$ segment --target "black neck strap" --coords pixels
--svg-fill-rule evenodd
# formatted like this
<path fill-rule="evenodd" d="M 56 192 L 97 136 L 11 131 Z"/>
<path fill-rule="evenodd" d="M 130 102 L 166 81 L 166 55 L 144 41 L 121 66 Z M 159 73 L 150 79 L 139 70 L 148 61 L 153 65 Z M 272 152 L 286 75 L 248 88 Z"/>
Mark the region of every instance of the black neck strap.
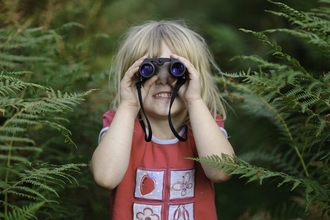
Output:
<path fill-rule="evenodd" d="M 174 90 L 171 97 L 169 110 L 168 117 L 169 126 L 170 126 L 172 132 L 175 136 L 177 138 L 181 141 L 183 141 L 183 142 L 187 140 L 187 134 L 188 132 L 186 123 L 184 126 L 185 128 L 185 137 L 181 137 L 175 129 L 172 123 L 171 116 L 171 108 L 174 101 L 180 88 L 185 82 L 186 80 L 182 78 L 179 78 L 177 81 L 176 86 L 175 84 Z"/>
<path fill-rule="evenodd" d="M 168 118 L 169 125 L 172 132 L 175 136 L 177 138 L 181 141 L 186 141 L 187 139 L 187 134 L 188 130 L 187 129 L 187 125 L 183 126 L 185 127 L 185 137 L 181 137 L 175 129 L 172 122 L 171 117 L 171 108 L 179 90 L 181 86 L 185 83 L 185 79 L 181 78 L 179 78 L 174 88 L 174 90 L 171 97 L 169 109 Z M 141 87 L 145 80 L 136 83 L 137 93 L 138 91 L 138 97 L 141 109 L 144 116 L 146 120 L 148 127 L 148 133 L 147 135 L 145 124 L 142 117 L 140 115 L 139 120 L 142 128 L 145 134 L 145 141 L 150 142 L 152 138 L 152 129 L 150 123 L 146 114 L 144 110 L 142 96 L 141 91 Z"/>
<path fill-rule="evenodd" d="M 144 116 L 147 122 L 148 126 L 148 136 L 147 134 L 145 124 L 142 117 L 139 114 L 139 121 L 144 132 L 145 136 L 145 141 L 150 142 L 152 138 L 152 131 L 150 123 L 146 114 L 144 110 L 142 97 L 141 92 L 141 88 L 142 84 L 146 81 L 141 81 L 136 83 L 137 93 L 138 91 L 138 97 L 141 109 Z"/>

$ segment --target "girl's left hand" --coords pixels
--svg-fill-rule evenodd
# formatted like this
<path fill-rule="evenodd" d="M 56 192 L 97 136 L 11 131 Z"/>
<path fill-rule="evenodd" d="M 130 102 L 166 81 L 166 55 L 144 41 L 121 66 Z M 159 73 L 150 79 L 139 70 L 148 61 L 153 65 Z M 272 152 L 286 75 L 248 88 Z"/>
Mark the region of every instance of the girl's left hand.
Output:
<path fill-rule="evenodd" d="M 202 99 L 201 94 L 202 88 L 200 80 L 200 73 L 198 73 L 194 66 L 190 62 L 190 61 L 183 57 L 179 56 L 173 53 L 170 57 L 178 60 L 183 63 L 186 67 L 188 73 L 187 77 L 188 79 L 184 85 L 180 88 L 178 93 L 181 98 L 185 103 L 188 108 L 190 103 L 196 100 Z M 175 81 L 173 86 L 175 85 L 176 81 Z"/>

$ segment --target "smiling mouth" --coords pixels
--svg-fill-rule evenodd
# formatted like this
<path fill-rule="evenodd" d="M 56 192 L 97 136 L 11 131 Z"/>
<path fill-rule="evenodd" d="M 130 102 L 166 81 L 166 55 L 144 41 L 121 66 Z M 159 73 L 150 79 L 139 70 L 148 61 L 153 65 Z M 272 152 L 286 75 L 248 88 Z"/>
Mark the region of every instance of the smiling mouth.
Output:
<path fill-rule="evenodd" d="M 172 94 L 170 93 L 159 93 L 154 96 L 157 98 L 171 98 Z"/>

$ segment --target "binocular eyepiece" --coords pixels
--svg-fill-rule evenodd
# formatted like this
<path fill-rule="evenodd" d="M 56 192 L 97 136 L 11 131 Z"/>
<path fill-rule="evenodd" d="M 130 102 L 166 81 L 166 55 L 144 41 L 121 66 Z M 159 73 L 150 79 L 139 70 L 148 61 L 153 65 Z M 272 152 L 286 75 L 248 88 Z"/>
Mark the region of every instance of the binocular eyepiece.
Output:
<path fill-rule="evenodd" d="M 184 64 L 178 60 L 173 58 L 146 58 L 142 63 L 139 68 L 139 74 L 145 79 L 147 79 L 151 77 L 155 74 L 156 70 L 154 63 L 155 63 L 159 66 L 163 65 L 166 62 L 170 62 L 169 71 L 171 74 L 173 76 L 177 78 L 183 77 L 186 71 L 186 68 Z"/>

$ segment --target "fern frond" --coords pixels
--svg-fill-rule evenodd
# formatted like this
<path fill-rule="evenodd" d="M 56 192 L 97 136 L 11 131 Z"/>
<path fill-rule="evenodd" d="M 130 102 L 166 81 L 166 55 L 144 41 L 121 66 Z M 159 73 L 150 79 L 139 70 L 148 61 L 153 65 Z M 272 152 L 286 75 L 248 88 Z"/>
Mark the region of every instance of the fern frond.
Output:
<path fill-rule="evenodd" d="M 42 150 L 40 148 L 31 146 L 12 146 L 4 145 L 0 145 L 0 150 L 3 151 L 13 150 L 14 151 L 28 151 L 41 152 Z"/>
<path fill-rule="evenodd" d="M 320 79 L 325 82 L 329 82 L 330 80 L 330 72 L 328 72 L 325 74 L 320 76 Z"/>
<path fill-rule="evenodd" d="M 274 2 L 276 1 L 267 0 L 270 2 L 275 5 L 276 5 L 280 8 L 282 12 L 272 12 L 274 13 L 278 16 L 281 16 L 286 18 L 291 21 L 300 20 L 308 20 L 308 19 L 305 15 L 305 14 L 300 11 L 297 10 L 292 8 L 285 4 L 280 2 Z"/>
<path fill-rule="evenodd" d="M 231 175 L 238 175 L 242 178 L 247 178 L 247 183 L 258 180 L 261 185 L 264 180 L 271 178 L 278 178 L 282 179 L 277 186 L 281 187 L 287 184 L 291 184 L 291 192 L 299 187 L 304 187 L 306 195 L 306 211 L 310 205 L 318 201 L 330 203 L 330 191 L 326 186 L 319 183 L 319 182 L 304 178 L 300 178 L 289 175 L 283 172 L 279 172 L 271 171 L 270 170 L 252 165 L 238 158 L 233 159 L 227 155 L 222 155 L 221 159 L 218 155 L 209 156 L 198 158 L 187 158 L 207 165 L 214 168 L 224 170 L 222 171 L 227 172 Z"/>
<path fill-rule="evenodd" d="M 257 164 L 270 166 L 275 170 L 279 171 L 284 172 L 292 176 L 300 176 L 300 170 L 296 159 L 297 159 L 293 150 L 294 149 L 289 149 L 283 154 L 278 148 L 270 152 L 262 150 L 255 152 L 248 152 L 241 155 L 240 154 L 240 159 L 245 161 L 251 164 Z"/>
<path fill-rule="evenodd" d="M 0 154 L 0 159 L 3 161 L 8 161 L 10 159 L 11 161 L 25 163 L 29 162 L 30 161 L 26 158 L 21 156 L 11 155 L 9 158 L 8 155 L 6 155 Z"/>
<path fill-rule="evenodd" d="M 306 210 L 310 205 L 319 201 L 329 203 L 330 199 L 330 191 L 318 182 L 307 179 L 304 180 L 304 184 L 306 187 Z"/>
<path fill-rule="evenodd" d="M 186 158 L 205 164 L 209 166 L 217 169 L 221 169 L 225 172 L 231 173 L 229 175 L 240 175 L 240 178 L 248 178 L 247 183 L 257 180 L 259 180 L 260 185 L 266 179 L 273 177 L 280 177 L 284 180 L 279 184 L 279 186 L 286 182 L 292 182 L 293 186 L 291 190 L 295 189 L 302 181 L 294 177 L 288 175 L 282 172 L 275 172 L 259 167 L 252 165 L 238 158 L 233 159 L 226 155 L 222 155 L 222 159 L 217 155 L 213 155 L 199 158 Z"/>
<path fill-rule="evenodd" d="M 5 121 L 4 125 L 0 127 L 0 131 L 8 134 L 0 137 L 0 140 L 5 141 L 26 142 L 31 141 L 30 139 L 15 137 L 24 132 L 27 127 L 37 127 L 42 124 L 52 127 L 61 132 L 65 138 L 65 141 L 69 143 L 74 144 L 70 138 L 71 132 L 58 122 L 67 120 L 56 115 L 52 116 L 55 121 L 45 120 L 45 113 L 49 114 L 68 111 L 73 111 L 72 107 L 80 103 L 83 99 L 82 97 L 87 95 L 94 90 L 92 90 L 82 93 L 65 93 L 63 94 L 59 91 L 55 92 L 55 91 L 49 88 L 48 97 L 40 100 L 24 102 L 14 99 L 4 99 L 4 103 L 0 103 L 3 107 L 8 106 L 12 106 L 14 102 L 17 106 L 16 108 L 22 109 L 16 113 L 10 118 Z M 30 86 L 37 87 L 42 89 L 46 89 L 46 87 L 39 87 L 34 84 L 24 84 L 24 86 Z M 10 134 L 15 134 L 15 136 L 9 135 Z"/>
<path fill-rule="evenodd" d="M 248 59 L 257 63 L 259 63 L 258 67 L 263 68 L 267 68 L 271 70 L 274 70 L 283 71 L 289 68 L 290 69 L 301 72 L 306 76 L 307 72 L 297 59 L 283 52 L 281 46 L 276 43 L 276 41 L 271 41 L 265 33 L 269 32 L 273 32 L 270 30 L 259 32 L 255 32 L 250 30 L 242 29 L 243 28 L 239 29 L 244 32 L 253 34 L 256 37 L 264 44 L 270 47 L 271 49 L 269 53 L 278 58 L 286 61 L 291 65 L 290 67 L 282 64 L 275 63 L 271 63 L 265 60 L 259 59 L 254 59 L 255 55 L 247 56 L 240 59 Z"/>
<path fill-rule="evenodd" d="M 13 142 L 28 143 L 34 144 L 34 141 L 32 139 L 28 138 L 24 138 L 15 136 L 14 138 L 14 136 L 10 136 L 0 135 L 0 141 L 3 142 Z"/>
<path fill-rule="evenodd" d="M 36 200 L 42 200 L 48 202 L 50 202 L 43 193 L 43 191 L 48 192 L 45 194 L 51 193 L 58 196 L 57 192 L 54 187 L 57 186 L 64 187 L 65 184 L 70 183 L 74 183 L 78 184 L 75 178 L 69 173 L 74 172 L 79 173 L 81 167 L 86 167 L 86 164 L 70 164 L 62 165 L 40 164 L 26 164 L 26 168 L 20 167 L 23 172 L 18 173 L 19 179 L 18 181 L 14 181 L 1 184 L 0 185 L 1 188 L 0 195 L 4 195 L 13 194 L 25 198 Z M 28 186 L 25 185 L 28 184 Z"/>
<path fill-rule="evenodd" d="M 64 30 L 65 31 L 74 27 L 77 27 L 83 29 L 87 28 L 83 25 L 79 23 L 75 22 L 70 22 L 66 23 L 62 25 L 54 30 L 56 32 L 60 32 Z"/>
<path fill-rule="evenodd" d="M 0 65 L 3 67 L 12 67 L 16 62 L 16 66 L 18 62 L 45 62 L 49 61 L 49 59 L 42 57 L 32 57 L 30 56 L 26 57 L 19 55 L 14 55 L 7 53 L 0 53 Z"/>
<path fill-rule="evenodd" d="M 77 105 L 78 104 L 85 99 L 81 98 L 87 95 L 91 92 L 94 90 L 92 90 L 82 93 L 64 93 L 63 95 L 61 91 L 56 91 L 56 92 L 52 89 L 50 89 L 47 93 L 48 99 L 46 100 L 50 103 L 54 103 L 59 107 L 63 108 L 64 109 L 72 110 L 69 106 Z"/>
<path fill-rule="evenodd" d="M 248 60 L 257 63 L 259 68 L 262 69 L 267 69 L 274 70 L 283 71 L 288 68 L 287 67 L 283 65 L 276 63 L 270 62 L 256 55 L 245 56 L 241 55 L 242 56 L 236 56 L 234 59 Z"/>
<path fill-rule="evenodd" d="M 311 32 L 302 30 L 294 30 L 282 29 L 278 28 L 280 29 L 268 30 L 263 32 L 268 33 L 284 33 L 289 34 L 296 37 L 300 39 L 304 39 L 305 40 L 309 43 L 317 46 L 323 50 L 329 50 L 330 48 L 329 43 L 323 37 Z M 328 56 L 326 52 L 324 55 Z"/>
<path fill-rule="evenodd" d="M 16 195 L 16 196 L 32 200 L 42 200 L 47 201 L 47 198 L 41 193 L 38 190 L 34 189 L 30 188 L 32 187 L 21 186 L 13 185 L 15 186 L 10 186 L 10 187 L 3 190 L 0 194 L 5 195 Z"/>
<path fill-rule="evenodd" d="M 35 217 L 35 213 L 46 203 L 43 201 L 40 202 L 32 203 L 21 208 L 16 208 L 12 210 L 13 211 L 7 214 L 9 215 L 5 216 L 5 218 L 7 220 L 23 220 L 38 219 Z"/>
<path fill-rule="evenodd" d="M 45 87 L 34 83 L 31 83 L 25 82 L 13 76 L 30 73 L 32 72 L 26 71 L 13 72 L 1 71 L 0 74 L 0 95 L 5 96 L 11 94 L 9 93 L 14 94 L 18 91 L 20 91 L 28 87 L 42 89 L 44 90 L 48 88 Z M 4 100 L 9 99 L 9 97 L 3 97 Z M 2 104 L 3 101 L 2 99 L 0 104 Z"/>

